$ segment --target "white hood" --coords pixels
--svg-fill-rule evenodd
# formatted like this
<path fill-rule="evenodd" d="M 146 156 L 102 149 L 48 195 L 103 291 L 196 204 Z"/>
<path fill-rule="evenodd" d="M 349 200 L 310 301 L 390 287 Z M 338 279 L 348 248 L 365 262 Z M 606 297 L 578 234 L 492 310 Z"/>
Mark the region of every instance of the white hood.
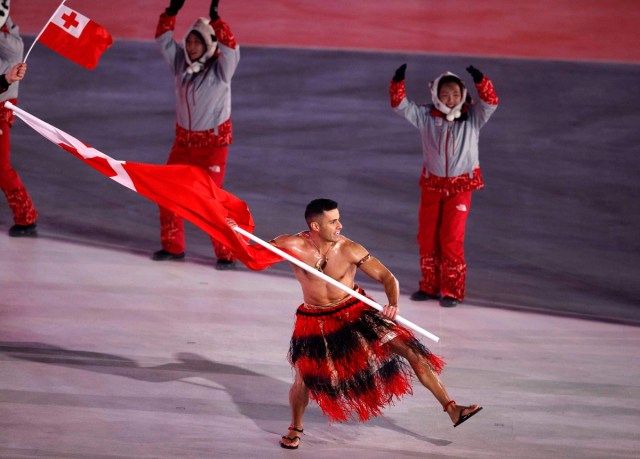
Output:
<path fill-rule="evenodd" d="M 217 41 L 214 29 L 211 27 L 209 18 L 199 17 L 187 32 L 183 41 L 185 56 L 188 66 L 186 72 L 188 74 L 192 74 L 201 71 L 204 67 L 204 63 L 214 55 L 217 49 Z M 191 32 L 196 32 L 204 39 L 206 49 L 203 55 L 197 60 L 192 62 L 186 50 L 186 42 L 187 38 Z"/>
<path fill-rule="evenodd" d="M 460 117 L 462 113 L 462 107 L 463 107 L 467 97 L 467 90 L 461 78 L 454 74 L 447 71 L 431 82 L 429 84 L 433 103 L 437 110 L 438 110 L 445 114 L 448 121 L 452 121 Z M 459 80 L 462 88 L 462 93 L 461 102 L 453 108 L 450 108 L 440 101 L 438 97 L 438 89 L 440 80 L 446 76 L 453 76 Z"/>

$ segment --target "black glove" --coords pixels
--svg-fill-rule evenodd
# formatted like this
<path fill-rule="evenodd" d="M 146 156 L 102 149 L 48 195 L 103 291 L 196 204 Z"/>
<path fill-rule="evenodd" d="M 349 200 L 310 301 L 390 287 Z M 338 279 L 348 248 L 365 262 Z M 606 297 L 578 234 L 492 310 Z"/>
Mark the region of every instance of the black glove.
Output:
<path fill-rule="evenodd" d="M 405 77 L 405 73 L 407 66 L 406 62 L 405 64 L 401 65 L 396 71 L 393 77 L 393 81 L 398 82 L 404 81 Z"/>
<path fill-rule="evenodd" d="M 176 16 L 181 8 L 182 8 L 185 2 L 185 0 L 170 0 L 170 6 L 166 8 L 165 12 L 170 16 Z"/>
<path fill-rule="evenodd" d="M 472 76 L 474 83 L 478 84 L 482 81 L 484 77 L 483 73 L 474 67 L 470 65 L 470 66 L 466 68 L 467 72 Z"/>
<path fill-rule="evenodd" d="M 219 0 L 212 0 L 210 7 L 209 14 L 211 20 L 215 22 L 219 17 L 218 12 L 218 8 Z"/>

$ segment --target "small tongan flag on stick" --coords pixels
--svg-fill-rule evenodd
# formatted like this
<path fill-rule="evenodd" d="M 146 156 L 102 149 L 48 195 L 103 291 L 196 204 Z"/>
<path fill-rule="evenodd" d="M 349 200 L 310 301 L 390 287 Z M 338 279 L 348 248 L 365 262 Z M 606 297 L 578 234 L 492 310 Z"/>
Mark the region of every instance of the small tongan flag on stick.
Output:
<path fill-rule="evenodd" d="M 70 60 L 90 70 L 94 69 L 105 50 L 113 44 L 113 38 L 106 29 L 89 18 L 66 6 L 63 1 L 54 13 L 36 39 L 27 53 L 26 60 L 34 44 L 38 41 L 58 53 Z"/>

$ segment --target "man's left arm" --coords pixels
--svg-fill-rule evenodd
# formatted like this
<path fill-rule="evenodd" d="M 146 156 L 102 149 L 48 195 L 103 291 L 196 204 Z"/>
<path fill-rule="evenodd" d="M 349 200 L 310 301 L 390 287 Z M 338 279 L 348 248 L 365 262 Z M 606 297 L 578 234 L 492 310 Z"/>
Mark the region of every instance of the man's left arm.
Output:
<path fill-rule="evenodd" d="M 364 252 L 355 265 L 362 270 L 365 274 L 383 285 L 387 298 L 387 302 L 382 312 L 384 316 L 392 320 L 397 316 L 399 309 L 398 303 L 399 297 L 399 284 L 396 278 L 379 260 L 368 253 L 362 248 Z"/>

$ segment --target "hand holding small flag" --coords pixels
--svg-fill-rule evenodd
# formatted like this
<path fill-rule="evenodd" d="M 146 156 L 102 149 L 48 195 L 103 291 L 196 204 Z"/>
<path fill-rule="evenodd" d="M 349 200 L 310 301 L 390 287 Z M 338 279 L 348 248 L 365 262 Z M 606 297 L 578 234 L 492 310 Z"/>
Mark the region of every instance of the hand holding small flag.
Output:
<path fill-rule="evenodd" d="M 11 84 L 15 82 L 23 79 L 26 73 L 27 67 L 27 63 L 18 63 L 13 66 L 5 75 L 8 84 Z"/>
<path fill-rule="evenodd" d="M 27 68 L 25 62 L 16 64 L 4 74 L 0 74 L 0 93 L 3 93 L 8 90 L 9 86 L 13 83 L 20 80 L 24 77 Z M 0 129 L 0 135 L 2 132 Z"/>

